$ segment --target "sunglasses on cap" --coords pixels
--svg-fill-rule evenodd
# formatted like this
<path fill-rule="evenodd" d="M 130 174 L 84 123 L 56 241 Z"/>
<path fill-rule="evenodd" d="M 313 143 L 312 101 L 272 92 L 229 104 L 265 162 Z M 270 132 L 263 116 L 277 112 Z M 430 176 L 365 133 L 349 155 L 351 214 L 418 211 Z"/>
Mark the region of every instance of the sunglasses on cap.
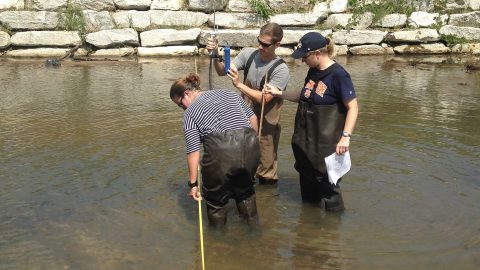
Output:
<path fill-rule="evenodd" d="M 260 45 L 264 48 L 267 48 L 273 45 L 275 43 L 265 43 L 260 40 L 258 36 L 257 35 L 257 40 Z"/>

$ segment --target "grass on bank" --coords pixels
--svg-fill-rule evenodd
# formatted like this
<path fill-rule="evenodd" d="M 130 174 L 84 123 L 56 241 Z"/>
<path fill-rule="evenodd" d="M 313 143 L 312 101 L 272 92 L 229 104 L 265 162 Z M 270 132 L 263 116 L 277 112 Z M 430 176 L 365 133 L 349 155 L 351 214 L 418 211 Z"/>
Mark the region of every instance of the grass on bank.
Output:
<path fill-rule="evenodd" d="M 354 25 L 358 23 L 361 19 L 362 15 L 368 12 L 373 14 L 372 24 L 374 24 L 382 19 L 386 15 L 398 13 L 399 14 L 406 14 L 408 18 L 416 9 L 415 6 L 415 0 L 348 0 L 348 6 L 349 10 L 353 15 L 349 22 L 349 28 Z M 447 0 L 431 0 L 426 4 L 431 4 L 435 12 L 445 11 L 447 4 Z M 437 24 L 441 25 L 440 20 Z"/>
<path fill-rule="evenodd" d="M 266 1 L 264 0 L 247 0 L 248 3 L 250 7 L 255 13 L 259 14 L 262 18 L 267 19 L 271 16 L 273 15 L 273 11 Z"/>
<path fill-rule="evenodd" d="M 453 45 L 460 44 L 464 44 L 469 43 L 469 40 L 463 37 L 458 37 L 454 35 L 447 35 L 441 34 L 439 39 L 445 42 L 447 46 L 452 47 Z"/>
<path fill-rule="evenodd" d="M 398 13 L 403 14 L 410 16 L 414 9 L 413 3 L 409 0 L 388 0 L 376 1 L 354 0 L 348 0 L 348 4 L 349 10 L 353 15 L 349 21 L 349 28 L 352 26 L 357 24 L 361 19 L 363 14 L 369 12 L 373 14 L 372 24 L 374 24 L 382 19 L 386 15 Z"/>
<path fill-rule="evenodd" d="M 71 4 L 69 0 L 65 9 L 59 12 L 60 14 L 59 19 L 59 23 L 57 28 L 68 31 L 78 31 L 81 39 L 81 47 L 87 50 L 87 53 L 91 49 L 86 42 L 87 26 L 86 20 L 81 7 Z M 74 54 L 76 50 L 70 53 Z M 63 56 L 67 57 L 68 55 Z M 78 49 L 78 47 L 75 48 Z"/>
<path fill-rule="evenodd" d="M 60 27 L 65 30 L 70 31 L 79 31 L 81 35 L 82 33 L 83 35 L 86 31 L 86 21 L 81 8 L 78 6 L 68 3 L 66 7 L 61 13 L 59 23 Z"/>
<path fill-rule="evenodd" d="M 306 13 L 310 11 L 316 4 L 323 2 L 326 0 L 308 0 L 308 4 L 305 6 L 297 6 L 274 11 L 268 4 L 267 0 L 246 0 L 252 10 L 257 14 L 261 16 L 262 18 L 267 19 L 275 14 L 282 13 Z M 330 3 L 331 0 L 326 1 Z"/>
<path fill-rule="evenodd" d="M 4 23 L 2 23 L 4 24 L 0 23 L 0 31 L 1 31 L 5 32 L 11 36 L 12 36 L 13 33 L 11 28 L 8 24 Z"/>

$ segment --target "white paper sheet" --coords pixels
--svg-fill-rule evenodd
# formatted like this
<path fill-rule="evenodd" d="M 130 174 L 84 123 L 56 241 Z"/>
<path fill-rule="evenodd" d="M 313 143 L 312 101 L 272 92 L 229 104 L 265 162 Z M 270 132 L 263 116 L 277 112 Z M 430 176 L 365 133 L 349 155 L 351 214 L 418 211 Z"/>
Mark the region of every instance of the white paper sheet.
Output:
<path fill-rule="evenodd" d="M 342 177 L 344 175 L 350 170 L 351 166 L 351 161 L 349 151 L 346 152 L 346 153 L 342 155 L 338 155 L 335 153 L 329 156 L 325 157 L 325 161 L 328 175 L 329 179 L 329 182 L 335 185 L 337 184 L 338 179 Z"/>

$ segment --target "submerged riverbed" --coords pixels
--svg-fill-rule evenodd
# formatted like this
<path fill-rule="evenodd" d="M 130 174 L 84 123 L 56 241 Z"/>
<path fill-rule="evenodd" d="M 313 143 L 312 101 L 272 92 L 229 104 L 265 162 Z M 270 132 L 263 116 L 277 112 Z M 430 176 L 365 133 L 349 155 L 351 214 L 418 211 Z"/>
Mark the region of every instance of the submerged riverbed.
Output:
<path fill-rule="evenodd" d="M 194 57 L 111 62 L 64 62 L 60 68 L 46 68 L 43 61 L 0 60 L 0 269 L 201 269 L 197 204 L 187 197 L 185 152 L 181 123 L 182 111 L 169 100 L 169 88 L 173 80 L 194 70 Z M 465 63 L 425 63 L 416 58 L 351 57 L 338 60 L 351 73 L 360 104 L 360 116 L 351 143 L 352 170 L 342 181 L 346 211 L 341 214 L 324 214 L 315 207 L 302 204 L 290 144 L 296 105 L 286 101 L 282 114 L 282 134 L 279 152 L 280 176 L 278 187 L 257 186 L 257 197 L 261 226 L 251 230 L 231 211 L 225 232 L 211 231 L 204 216 L 206 269 L 477 269 L 480 262 L 480 141 L 478 131 L 480 120 L 480 71 L 466 72 Z M 288 89 L 301 86 L 307 69 L 301 62 L 288 61 L 292 74 Z M 208 84 L 208 59 L 200 58 L 198 65 L 205 89 Z M 233 89 L 229 81 L 215 76 L 215 86 Z"/>

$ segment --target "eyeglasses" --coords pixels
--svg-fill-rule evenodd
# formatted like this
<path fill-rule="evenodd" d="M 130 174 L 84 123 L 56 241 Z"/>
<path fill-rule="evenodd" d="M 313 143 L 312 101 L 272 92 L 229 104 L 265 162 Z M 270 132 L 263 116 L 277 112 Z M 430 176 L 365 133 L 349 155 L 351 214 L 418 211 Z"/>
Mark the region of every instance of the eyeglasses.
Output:
<path fill-rule="evenodd" d="M 305 59 L 309 57 L 310 55 L 315 54 L 316 50 L 315 51 L 311 51 L 306 53 L 302 58 L 303 59 Z"/>
<path fill-rule="evenodd" d="M 264 48 L 267 48 L 273 45 L 275 43 L 271 43 L 269 44 L 270 43 L 265 43 L 260 40 L 258 36 L 257 39 L 257 40 L 260 45 Z"/>
<path fill-rule="evenodd" d="M 185 96 L 185 94 L 183 94 L 180 99 L 178 103 L 177 102 L 177 106 L 183 109 L 184 111 L 186 108 L 184 104 L 183 106 L 183 100 Z"/>

